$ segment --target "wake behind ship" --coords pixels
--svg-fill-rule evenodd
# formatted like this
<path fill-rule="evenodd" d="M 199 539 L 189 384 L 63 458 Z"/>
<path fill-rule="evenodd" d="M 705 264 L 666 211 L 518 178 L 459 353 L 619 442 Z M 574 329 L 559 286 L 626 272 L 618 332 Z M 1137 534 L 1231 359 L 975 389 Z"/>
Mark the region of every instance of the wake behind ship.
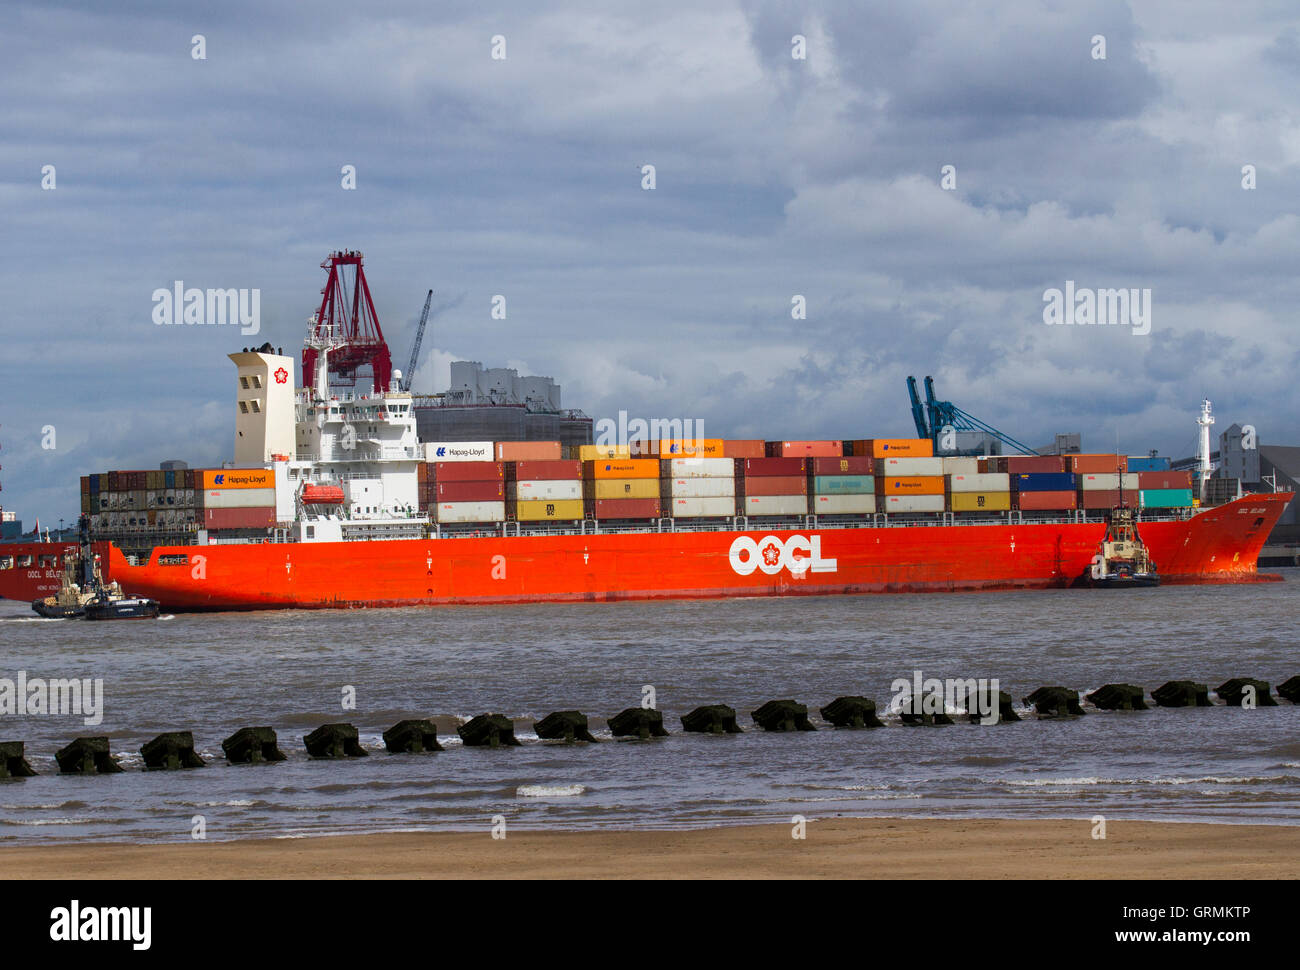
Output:
<path fill-rule="evenodd" d="M 174 611 L 383 606 L 1086 587 L 1114 509 L 1128 509 L 1163 583 L 1259 581 L 1257 555 L 1293 494 L 1253 494 L 1210 508 L 1199 506 L 1190 476 L 1156 460 L 1113 455 L 936 455 L 932 438 L 800 442 L 703 439 L 639 441 L 625 447 L 563 447 L 560 442 L 420 442 L 412 397 L 391 365 L 357 253 L 332 253 L 324 299 L 311 324 L 302 361 L 303 389 L 294 387 L 294 361 L 266 346 L 229 355 L 236 368 L 234 461 L 229 468 L 116 472 L 82 477 L 82 501 L 107 578 Z M 51 594 L 75 545 L 30 543 L 0 545 L 0 596 L 28 601 Z M 358 366 L 370 365 L 375 387 L 360 395 L 331 385 L 331 375 L 354 380 Z"/>

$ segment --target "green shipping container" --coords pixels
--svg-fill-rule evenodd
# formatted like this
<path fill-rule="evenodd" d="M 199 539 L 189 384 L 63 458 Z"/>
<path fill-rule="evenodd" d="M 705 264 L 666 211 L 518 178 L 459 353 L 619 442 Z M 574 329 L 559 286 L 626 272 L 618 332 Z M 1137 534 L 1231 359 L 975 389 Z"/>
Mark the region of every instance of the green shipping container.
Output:
<path fill-rule="evenodd" d="M 832 476 L 814 476 L 813 481 L 813 494 L 874 494 L 875 490 L 874 481 L 874 476 L 866 475 L 834 475 Z"/>
<path fill-rule="evenodd" d="M 1192 489 L 1149 489 L 1140 491 L 1140 508 L 1179 508 L 1192 506 Z"/>

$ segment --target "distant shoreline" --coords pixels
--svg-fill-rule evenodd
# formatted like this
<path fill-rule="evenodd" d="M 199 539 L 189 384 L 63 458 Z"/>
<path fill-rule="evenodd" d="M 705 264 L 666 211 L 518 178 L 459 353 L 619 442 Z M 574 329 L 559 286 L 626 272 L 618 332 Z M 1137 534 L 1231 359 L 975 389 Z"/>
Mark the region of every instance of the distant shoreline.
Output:
<path fill-rule="evenodd" d="M 1105 839 L 1094 839 L 1090 820 L 921 820 L 890 818 L 839 818 L 808 821 L 804 840 L 793 839 L 790 823 L 742 824 L 707 829 L 580 831 L 516 829 L 495 840 L 486 825 L 481 832 L 419 832 L 139 845 L 82 843 L 0 847 L 0 863 L 8 878 L 96 879 L 477 878 L 650 878 L 673 879 L 750 878 L 1024 878 L 1291 879 L 1300 853 L 1300 827 L 1277 825 L 1109 821 Z"/>

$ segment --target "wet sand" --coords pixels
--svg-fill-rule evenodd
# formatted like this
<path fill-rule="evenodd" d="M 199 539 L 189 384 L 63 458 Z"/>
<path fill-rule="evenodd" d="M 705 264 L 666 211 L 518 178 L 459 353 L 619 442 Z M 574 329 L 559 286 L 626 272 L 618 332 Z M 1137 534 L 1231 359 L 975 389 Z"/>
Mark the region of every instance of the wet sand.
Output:
<path fill-rule="evenodd" d="M 482 832 L 407 833 L 151 845 L 97 844 L 0 847 L 0 864 L 8 879 L 57 878 L 275 879 L 280 878 L 652 878 L 656 879 L 775 878 L 1060 878 L 1293 878 L 1300 859 L 1300 827 L 1110 821 L 1105 840 L 1092 839 L 1092 823 L 1086 820 L 914 820 L 838 818 L 807 823 L 805 839 L 792 839 L 790 824 L 768 824 L 676 831 L 563 832 L 514 829 L 503 839 L 493 839 L 486 825 Z"/>

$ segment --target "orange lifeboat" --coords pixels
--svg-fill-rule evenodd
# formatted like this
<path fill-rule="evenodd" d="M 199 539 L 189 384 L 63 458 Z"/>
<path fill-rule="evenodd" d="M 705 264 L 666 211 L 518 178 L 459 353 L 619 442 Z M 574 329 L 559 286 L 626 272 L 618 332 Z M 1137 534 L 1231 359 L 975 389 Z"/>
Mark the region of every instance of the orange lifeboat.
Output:
<path fill-rule="evenodd" d="M 341 505 L 344 501 L 344 492 L 339 486 L 305 484 L 302 491 L 302 502 L 306 505 Z"/>

